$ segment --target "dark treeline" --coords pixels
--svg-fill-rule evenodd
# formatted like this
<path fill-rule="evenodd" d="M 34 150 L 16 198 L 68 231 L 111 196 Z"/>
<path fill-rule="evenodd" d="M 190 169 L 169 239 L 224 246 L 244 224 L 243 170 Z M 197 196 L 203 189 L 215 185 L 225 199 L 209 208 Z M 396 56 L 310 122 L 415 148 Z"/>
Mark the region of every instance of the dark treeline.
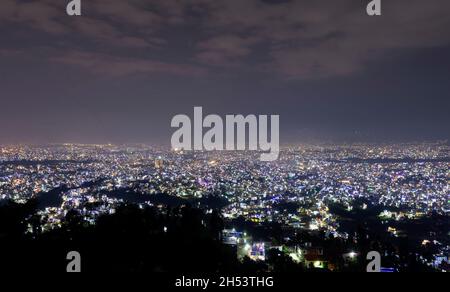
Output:
<path fill-rule="evenodd" d="M 233 247 L 223 244 L 221 238 L 224 223 L 218 211 L 206 215 L 202 210 L 186 206 L 161 210 L 151 207 L 140 208 L 134 204 L 124 204 L 116 208 L 115 213 L 100 216 L 94 225 L 88 223 L 74 210 L 68 212 L 60 228 L 42 232 L 40 217 L 35 214 L 39 203 L 35 199 L 23 204 L 8 202 L 0 206 L 0 270 L 9 272 L 65 272 L 67 263 L 66 256 L 69 251 L 78 251 L 81 255 L 82 270 L 88 272 L 155 272 L 159 271 L 178 272 L 255 272 L 268 270 L 268 264 L 258 264 L 247 259 L 242 263 L 238 261 Z M 287 256 L 271 253 L 271 264 L 278 270 L 299 270 L 301 266 L 295 265 Z"/>
<path fill-rule="evenodd" d="M 222 243 L 222 231 L 226 225 L 218 211 L 207 214 L 202 210 L 187 205 L 160 209 L 148 206 L 141 208 L 135 204 L 128 203 L 118 206 L 113 214 L 100 215 L 94 224 L 90 224 L 75 210 L 69 211 L 62 222 L 60 227 L 44 232 L 42 218 L 37 213 L 39 202 L 33 198 L 23 205 L 9 201 L 0 205 L 0 272 L 65 272 L 68 261 L 65 257 L 69 251 L 78 251 L 81 255 L 81 267 L 84 272 L 208 272 L 235 273 L 284 272 L 316 271 L 316 269 L 297 264 L 285 253 L 276 249 L 268 250 L 266 262 L 255 262 L 246 257 L 242 262 L 237 259 L 236 248 Z M 384 264 L 393 264 L 399 259 L 394 255 L 400 253 L 401 262 L 408 264 L 407 271 L 423 271 L 424 267 L 411 258 L 407 246 L 391 246 L 381 239 L 368 234 L 368 230 L 359 226 L 354 236 L 345 241 L 338 239 L 327 238 L 323 235 L 304 232 L 298 234 L 294 244 L 309 243 L 323 248 L 325 254 L 334 265 L 336 271 L 365 271 L 366 262 L 365 256 L 360 256 L 358 261 L 350 265 L 345 265 L 341 255 L 351 247 L 363 255 L 371 250 L 392 251 L 392 256 L 383 258 Z M 234 221 L 235 226 L 243 227 L 257 237 L 259 231 L 263 231 L 262 238 L 269 233 L 273 242 L 282 242 L 283 238 L 282 226 L 275 223 L 255 228 L 248 221 Z"/>

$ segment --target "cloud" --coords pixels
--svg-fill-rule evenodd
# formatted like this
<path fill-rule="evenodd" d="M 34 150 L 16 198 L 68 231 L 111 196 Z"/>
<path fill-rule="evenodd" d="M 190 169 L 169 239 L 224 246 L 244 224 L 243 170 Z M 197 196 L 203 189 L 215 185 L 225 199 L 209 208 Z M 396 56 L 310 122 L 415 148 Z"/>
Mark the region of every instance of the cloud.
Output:
<path fill-rule="evenodd" d="M 0 23 L 14 24 L 26 27 L 34 31 L 38 31 L 59 37 L 63 36 L 69 38 L 75 36 L 102 42 L 111 46 L 138 48 L 155 47 L 165 42 L 152 34 L 162 25 L 163 17 L 152 11 L 144 8 L 144 1 L 101 1 L 97 0 L 83 1 L 82 5 L 83 17 L 70 17 L 66 15 L 65 8 L 66 2 L 57 2 L 49 0 L 34 1 L 4 0 L 0 14 Z"/>
<path fill-rule="evenodd" d="M 364 70 L 371 61 L 383 60 L 384 56 L 395 50 L 407 50 L 431 47 L 447 46 L 450 42 L 448 31 L 450 24 L 450 2 L 446 0 L 407 0 L 383 1 L 383 17 L 368 17 L 364 9 L 368 1 L 356 0 L 342 0 L 338 1 L 320 0 L 154 0 L 103 1 L 97 0 L 83 1 L 83 17 L 68 17 L 65 13 L 65 2 L 56 2 L 51 0 L 33 1 L 3 0 L 0 12 L 0 26 L 18 24 L 54 37 L 66 50 L 75 47 L 86 52 L 96 52 L 104 50 L 106 55 L 121 57 L 125 48 L 130 56 L 138 52 L 140 61 L 153 63 L 159 58 L 151 52 L 157 50 L 164 52 L 166 60 L 172 58 L 174 63 L 188 63 L 193 60 L 200 66 L 228 69 L 250 68 L 293 79 L 312 79 L 351 75 Z M 122 67 L 128 72 L 145 71 L 135 64 Z M 77 42 L 71 41 L 75 35 Z"/>
<path fill-rule="evenodd" d="M 16 49 L 8 49 L 0 48 L 0 57 L 7 58 L 23 57 L 23 51 Z"/>
<path fill-rule="evenodd" d="M 1 56 L 19 56 L 11 53 L 17 51 L 30 57 L 41 58 L 46 55 L 49 60 L 63 64 L 80 66 L 94 73 L 110 76 L 123 76 L 129 74 L 161 73 L 179 75 L 198 75 L 202 70 L 193 66 L 181 64 L 172 64 L 147 57 L 143 52 L 159 50 L 168 42 L 156 34 L 165 18 L 144 6 L 149 2 L 139 1 L 101 1 L 97 0 L 83 1 L 82 5 L 83 17 L 70 17 L 66 15 L 65 6 L 68 2 L 57 2 L 50 0 L 34 1 L 4 0 L 0 14 L 0 25 L 11 28 L 16 25 L 24 31 L 18 36 L 19 42 L 27 43 L 26 47 L 9 42 L 8 46 L 14 49 L 2 49 Z M 46 53 L 42 55 L 42 42 L 36 41 L 34 47 L 31 35 L 37 35 L 42 39 L 49 40 Z M 128 55 L 134 55 L 134 49 L 140 57 L 130 58 L 122 57 L 122 50 L 128 50 Z"/>
<path fill-rule="evenodd" d="M 126 24 L 131 25 L 144 27 L 146 28 L 158 25 L 163 22 L 163 17 L 155 12 L 146 8 L 145 1 L 138 1 L 133 0 L 129 1 L 92 1 L 86 9 L 89 9 L 91 5 L 92 7 L 98 14 L 106 16 L 115 21 Z"/>
<path fill-rule="evenodd" d="M 383 1 L 383 17 L 368 17 L 365 12 L 365 2 L 358 0 L 329 1 L 320 0 L 314 1 L 302 0 L 292 1 L 230 0 L 228 1 L 202 1 L 207 7 L 207 29 L 213 33 L 227 31 L 229 42 L 225 52 L 219 45 L 204 52 L 200 46 L 200 57 L 211 65 L 226 65 L 229 58 L 226 52 L 243 52 L 240 56 L 241 66 L 247 66 L 257 52 L 265 51 L 269 59 L 259 67 L 266 71 L 275 72 L 290 78 L 306 79 L 349 75 L 364 69 L 368 61 L 382 59 L 384 55 L 395 49 L 417 49 L 450 44 L 450 36 L 447 31 L 450 26 L 450 3 L 445 0 L 422 1 L 418 0 Z M 249 35 L 259 40 L 259 46 L 250 46 L 244 42 L 235 41 L 243 34 Z M 217 37 L 213 35 L 203 43 L 212 43 Z"/>
<path fill-rule="evenodd" d="M 251 46 L 252 46 L 258 43 L 258 38 L 252 37 L 243 37 L 235 35 L 220 35 L 198 43 L 197 47 L 200 51 L 196 57 L 202 63 L 210 65 L 231 66 L 245 57 L 248 57 L 252 52 Z"/>
<path fill-rule="evenodd" d="M 67 32 L 67 28 L 57 20 L 57 16 L 62 13 L 57 8 L 46 1 L 38 2 L 40 1 L 25 2 L 14 0 L 5 0 L 1 2 L 0 17 L 0 23 L 5 21 L 15 23 L 20 23 L 51 34 L 58 34 Z"/>
<path fill-rule="evenodd" d="M 155 38 L 147 38 L 123 33 L 115 26 L 106 21 L 96 19 L 89 17 L 80 17 L 80 19 L 72 24 L 75 34 L 87 37 L 97 43 L 104 44 L 113 47 L 144 48 L 158 48 L 163 42 Z"/>
<path fill-rule="evenodd" d="M 63 64 L 85 68 L 90 72 L 107 76 L 118 77 L 134 74 L 166 74 L 182 76 L 199 76 L 205 73 L 204 69 L 191 65 L 166 63 L 159 61 L 126 57 L 97 53 L 78 51 L 73 50 L 58 56 L 49 58 L 51 61 Z"/>

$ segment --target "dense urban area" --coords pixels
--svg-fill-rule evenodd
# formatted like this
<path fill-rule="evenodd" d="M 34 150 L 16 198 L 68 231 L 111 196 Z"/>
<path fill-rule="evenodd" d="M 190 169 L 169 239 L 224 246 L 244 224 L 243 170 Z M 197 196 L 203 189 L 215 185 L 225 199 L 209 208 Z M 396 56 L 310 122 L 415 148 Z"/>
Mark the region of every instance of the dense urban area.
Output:
<path fill-rule="evenodd" d="M 254 271 L 292 270 L 337 271 L 365 269 L 366 254 L 373 249 L 382 255 L 382 270 L 387 272 L 416 270 L 449 271 L 450 229 L 449 225 L 450 197 L 450 146 L 445 142 L 404 144 L 296 145 L 282 148 L 279 160 L 272 162 L 260 162 L 258 152 L 196 152 L 141 145 L 126 146 L 69 144 L 44 146 L 5 146 L 0 148 L 0 214 L 12 206 L 24 206 L 32 201 L 36 202 L 35 210 L 23 218 L 24 227 L 23 236 L 30 240 L 67 229 L 75 214 L 83 227 L 96 226 L 100 219 L 126 214 L 125 209 L 135 207 L 131 213 L 149 210 L 166 220 L 153 227 L 163 236 L 181 228 L 172 220 L 188 212 L 198 212 L 199 228 L 219 231 L 211 235 L 232 255 L 237 265 L 246 265 Z M 177 241 L 177 234 L 169 235 L 172 241 Z M 179 253 L 189 252 L 180 247 Z"/>

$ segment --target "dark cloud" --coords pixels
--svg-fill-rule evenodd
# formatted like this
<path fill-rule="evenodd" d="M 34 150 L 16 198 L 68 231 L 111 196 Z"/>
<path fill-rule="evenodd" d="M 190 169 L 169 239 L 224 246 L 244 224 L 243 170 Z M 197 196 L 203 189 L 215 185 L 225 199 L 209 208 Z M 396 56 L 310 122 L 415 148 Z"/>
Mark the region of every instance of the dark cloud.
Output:
<path fill-rule="evenodd" d="M 193 1 L 168 0 L 164 1 L 83 1 L 84 17 L 70 18 L 64 15 L 64 3 L 57 4 L 53 1 L 31 1 L 7 0 L 2 4 L 1 21 L 26 25 L 48 34 L 63 35 L 69 38 L 75 34 L 109 47 L 124 47 L 139 49 L 168 49 L 174 42 L 174 31 L 196 36 L 194 48 L 184 62 L 197 61 L 199 65 L 222 66 L 226 67 L 245 66 L 254 62 L 254 56 L 257 52 L 265 56 L 254 69 L 275 72 L 285 77 L 305 79 L 347 75 L 363 70 L 367 61 L 380 59 L 388 51 L 398 49 L 411 49 L 443 45 L 450 43 L 450 35 L 446 32 L 450 24 L 450 3 L 445 0 L 424 1 L 420 0 L 383 1 L 383 17 L 368 17 L 365 13 L 365 2 L 358 0 L 326 1 L 309 1 L 305 0 L 289 1 L 236 0 L 218 1 L 201 0 Z M 179 50 L 187 50 L 189 45 L 176 43 Z M 81 49 L 87 51 L 97 49 L 86 44 Z"/>
<path fill-rule="evenodd" d="M 450 3 L 444 0 L 426 1 L 417 0 L 407 1 L 383 1 L 383 17 L 368 17 L 365 13 L 365 1 L 346 0 L 342 1 L 282 1 L 275 5 L 268 5 L 265 1 L 255 0 L 243 1 L 231 0 L 209 2 L 208 15 L 209 30 L 232 32 L 237 40 L 244 33 L 260 41 L 259 50 L 264 49 L 270 57 L 265 67 L 292 78 L 311 78 L 347 75 L 363 69 L 366 61 L 382 58 L 383 54 L 395 49 L 412 49 L 444 45 L 450 43 L 450 36 L 446 30 L 450 25 Z M 208 53 L 215 56 L 212 60 L 227 60 L 227 52 L 219 48 Z M 230 46 L 234 45 L 236 50 L 245 51 L 250 49 L 249 43 L 230 41 Z M 210 42 L 217 37 L 212 36 Z M 232 40 L 233 36 L 227 35 Z"/>

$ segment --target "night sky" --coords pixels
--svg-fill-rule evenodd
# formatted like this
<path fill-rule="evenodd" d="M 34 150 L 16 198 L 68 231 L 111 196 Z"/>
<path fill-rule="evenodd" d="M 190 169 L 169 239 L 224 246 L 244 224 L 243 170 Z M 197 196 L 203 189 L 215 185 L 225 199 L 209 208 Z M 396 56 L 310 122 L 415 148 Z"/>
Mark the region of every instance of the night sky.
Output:
<path fill-rule="evenodd" d="M 136 143 L 169 144 L 173 131 L 170 127 L 171 118 L 179 113 L 193 115 L 193 106 L 203 106 L 204 114 L 280 114 L 281 143 L 333 140 L 364 141 L 411 141 L 450 138 L 450 0 L 382 0 L 382 17 L 367 17 L 365 0 L 292 0 L 158 0 L 82 0 L 82 17 L 67 17 L 65 7 L 69 0 L 43 0 L 37 1 L 1 0 L 0 7 L 0 144 L 17 143 L 77 142 L 88 143 Z"/>

